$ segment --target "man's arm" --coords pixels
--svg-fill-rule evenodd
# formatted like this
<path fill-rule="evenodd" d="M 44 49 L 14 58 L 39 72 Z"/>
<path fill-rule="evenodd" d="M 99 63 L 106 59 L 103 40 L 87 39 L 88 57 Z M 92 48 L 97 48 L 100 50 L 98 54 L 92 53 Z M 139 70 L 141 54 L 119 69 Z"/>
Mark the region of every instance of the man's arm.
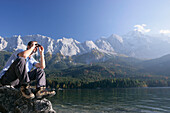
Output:
<path fill-rule="evenodd" d="M 31 48 L 28 49 L 22 52 L 18 53 L 18 56 L 21 57 L 27 58 L 32 52 L 36 46 L 35 46 L 34 42 L 31 47 Z"/>
<path fill-rule="evenodd" d="M 40 59 L 40 63 L 35 64 L 35 67 L 40 67 L 38 68 L 44 69 L 45 68 L 45 64 L 44 53 L 44 49 L 42 45 L 40 48 L 39 46 Z"/>

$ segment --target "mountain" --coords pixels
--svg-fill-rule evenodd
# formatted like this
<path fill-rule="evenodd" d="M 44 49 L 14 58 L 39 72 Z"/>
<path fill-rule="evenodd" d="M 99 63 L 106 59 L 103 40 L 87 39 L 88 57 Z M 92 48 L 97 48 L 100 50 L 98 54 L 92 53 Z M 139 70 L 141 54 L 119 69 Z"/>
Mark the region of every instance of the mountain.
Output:
<path fill-rule="evenodd" d="M 8 43 L 4 38 L 0 36 L 0 50 L 2 50 L 7 47 L 7 43 Z"/>
<path fill-rule="evenodd" d="M 147 35 L 142 33 L 138 31 L 132 31 L 122 36 L 121 36 L 113 34 L 110 37 L 106 38 L 101 38 L 95 41 L 95 43 L 99 48 L 108 52 L 114 52 L 118 54 L 123 54 L 127 56 L 139 58 L 146 59 L 151 59 L 158 58 L 167 54 L 170 54 L 170 37 L 163 35 Z"/>
<path fill-rule="evenodd" d="M 158 82 L 157 80 L 169 80 L 169 85 L 170 83 L 169 70 L 170 64 L 170 55 L 167 55 L 157 59 L 147 60 L 142 60 L 131 57 L 119 56 L 108 56 L 108 58 L 104 58 L 107 57 L 102 53 L 96 50 L 92 50 L 91 55 L 92 53 L 92 56 L 88 55 L 88 53 L 80 55 L 72 56 L 65 56 L 59 53 L 55 54 L 47 53 L 45 55 L 46 67 L 45 71 L 48 79 L 52 80 L 63 81 L 67 80 L 82 81 L 91 81 L 91 82 L 105 79 L 122 78 L 138 79 L 146 81 L 148 81 L 150 85 L 156 86 L 160 86 L 160 82 L 166 84 L 162 86 L 167 86 L 167 82 L 161 82 L 163 81 Z M 1 60 L 0 65 L 0 69 L 2 69 L 11 54 L 11 52 L 1 51 L 0 54 L 0 58 Z M 40 58 L 35 58 L 38 59 Z M 93 62 L 88 62 L 91 61 Z"/>
<path fill-rule="evenodd" d="M 0 37 L 0 51 L 7 51 L 12 52 L 18 49 L 26 49 L 27 46 L 26 46 L 29 41 L 36 41 L 43 46 L 44 46 L 45 50 L 45 53 L 57 54 L 58 53 L 62 55 L 60 56 L 82 56 L 80 55 L 86 56 L 91 54 L 92 57 L 94 52 L 94 51 L 98 51 L 100 53 L 105 55 L 110 54 L 115 55 L 117 54 L 113 51 L 109 52 L 108 50 L 101 49 L 92 41 L 86 41 L 82 43 L 78 42 L 78 41 L 71 38 L 67 38 L 63 37 L 64 38 L 55 40 L 49 37 L 45 36 L 43 36 L 38 34 L 36 35 L 31 35 L 23 36 L 23 37 L 19 35 L 20 36 L 16 36 L 16 35 L 10 38 L 6 38 Z M 102 58 L 100 56 L 96 56 L 92 59 L 95 61 L 89 60 L 91 61 L 86 61 L 87 63 L 96 61 Z"/>
<path fill-rule="evenodd" d="M 132 31 L 134 32 L 130 32 L 127 34 L 122 36 L 124 40 L 125 43 L 124 44 L 127 49 L 126 50 L 127 53 L 122 53 L 132 57 L 141 58 L 149 59 L 158 58 L 165 55 L 170 53 L 169 48 L 170 50 L 170 43 L 166 40 L 165 39 L 165 38 L 168 39 L 168 37 L 162 35 L 158 35 L 154 36 L 146 35 L 138 31 Z M 170 41 L 170 36 L 169 39 Z"/>
<path fill-rule="evenodd" d="M 35 35 L 20 36 L 14 36 L 10 38 L 6 38 L 0 37 L 0 51 L 8 51 L 12 52 L 13 51 L 21 48 L 26 49 L 26 46 L 28 42 L 32 40 L 37 42 L 44 46 L 45 50 L 45 53 L 49 53 L 54 54 L 59 53 L 65 56 L 80 56 L 80 57 L 89 55 L 93 57 L 94 51 L 97 51 L 105 56 L 102 58 L 107 58 L 107 56 L 123 56 L 121 55 L 132 57 L 143 59 L 149 59 L 158 58 L 167 54 L 170 54 L 170 37 L 163 35 L 147 35 L 142 33 L 138 31 L 132 31 L 122 36 L 121 36 L 114 34 L 113 34 L 107 38 L 103 37 L 95 41 L 91 41 L 79 42 L 78 41 L 73 39 L 74 38 L 68 38 L 62 37 L 64 38 L 55 40 L 49 37 L 40 35 L 39 34 Z M 97 58 L 93 60 L 96 60 L 101 59 L 101 57 L 94 57 Z M 83 61 L 86 62 L 92 62 L 90 61 Z"/>
<path fill-rule="evenodd" d="M 63 37 L 64 38 L 55 40 L 49 37 L 45 36 L 43 36 L 38 34 L 36 35 L 29 35 L 22 37 L 20 35 L 18 36 L 14 36 L 10 38 L 6 38 L 0 37 L 0 50 L 10 51 L 10 52 L 21 48 L 26 49 L 26 46 L 29 41 L 36 41 L 43 46 L 44 46 L 45 50 L 45 53 L 49 53 L 49 52 L 53 54 L 60 53 L 64 55 L 65 56 L 71 56 L 85 53 L 90 52 L 90 51 L 95 49 L 97 50 L 99 49 L 95 44 L 93 41 L 86 41 L 83 43 L 81 43 L 71 38 L 67 38 Z"/>
<path fill-rule="evenodd" d="M 66 69 L 58 71 L 55 76 L 60 77 L 68 77 L 77 78 L 79 79 L 89 81 L 87 82 L 94 81 L 106 78 L 113 78 L 115 76 L 113 72 L 102 66 L 98 65 L 94 65 L 90 66 L 86 65 L 82 65 L 82 66 L 73 67 Z"/>
<path fill-rule="evenodd" d="M 123 48 L 123 41 L 122 37 L 118 36 L 119 35 L 112 34 L 110 37 L 106 38 L 102 38 L 98 40 L 94 43 L 96 43 L 96 46 L 97 44 L 99 48 L 108 52 L 112 52 L 121 53 L 121 52 Z"/>
<path fill-rule="evenodd" d="M 163 56 L 162 57 L 150 60 L 147 60 L 138 64 L 139 65 L 141 66 L 139 67 L 143 67 L 138 71 L 143 72 L 149 72 L 151 74 L 159 75 L 163 75 L 170 76 L 170 54 Z"/>
<path fill-rule="evenodd" d="M 100 50 L 95 50 L 95 49 L 91 51 L 80 55 L 73 56 L 74 61 L 77 63 L 81 63 L 88 64 L 96 62 L 105 61 L 105 59 L 108 59 L 110 57 L 108 55 L 104 53 L 99 51 Z"/>

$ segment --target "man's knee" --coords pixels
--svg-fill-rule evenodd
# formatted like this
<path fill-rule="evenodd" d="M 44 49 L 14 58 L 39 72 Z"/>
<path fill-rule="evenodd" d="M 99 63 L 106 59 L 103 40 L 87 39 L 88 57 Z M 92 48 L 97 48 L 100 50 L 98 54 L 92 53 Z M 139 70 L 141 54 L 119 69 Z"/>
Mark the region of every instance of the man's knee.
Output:
<path fill-rule="evenodd" d="M 25 65 L 26 61 L 25 58 L 21 57 L 19 57 L 14 61 L 24 63 Z"/>
<path fill-rule="evenodd" d="M 37 72 L 44 73 L 45 73 L 43 69 L 39 68 L 35 68 L 37 69 Z"/>

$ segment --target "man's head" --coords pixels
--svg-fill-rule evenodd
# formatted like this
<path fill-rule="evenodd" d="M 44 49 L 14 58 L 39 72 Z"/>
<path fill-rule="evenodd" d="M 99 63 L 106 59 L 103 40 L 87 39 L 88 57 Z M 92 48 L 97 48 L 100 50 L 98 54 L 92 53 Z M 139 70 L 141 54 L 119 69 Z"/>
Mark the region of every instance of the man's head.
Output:
<path fill-rule="evenodd" d="M 28 49 L 30 49 L 32 46 L 37 44 L 37 41 L 30 41 L 29 43 L 28 41 L 27 48 Z M 35 47 L 32 53 L 32 54 L 36 52 L 37 51 L 37 47 Z"/>

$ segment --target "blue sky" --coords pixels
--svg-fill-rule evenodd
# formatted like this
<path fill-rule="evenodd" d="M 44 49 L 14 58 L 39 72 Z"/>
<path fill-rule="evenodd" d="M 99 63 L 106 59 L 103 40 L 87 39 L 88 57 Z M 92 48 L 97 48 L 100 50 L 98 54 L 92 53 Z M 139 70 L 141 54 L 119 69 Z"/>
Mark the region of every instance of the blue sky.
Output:
<path fill-rule="evenodd" d="M 159 33 L 161 29 L 163 33 L 170 33 L 170 0 L 0 0 L 0 36 L 5 37 L 10 37 L 14 35 L 23 35 L 39 34 L 51 37 L 55 39 L 64 37 L 69 38 L 73 38 L 81 42 L 88 40 L 95 40 L 103 36 L 107 37 L 113 34 L 123 35 L 124 34 L 135 29 L 152 34 Z"/>

